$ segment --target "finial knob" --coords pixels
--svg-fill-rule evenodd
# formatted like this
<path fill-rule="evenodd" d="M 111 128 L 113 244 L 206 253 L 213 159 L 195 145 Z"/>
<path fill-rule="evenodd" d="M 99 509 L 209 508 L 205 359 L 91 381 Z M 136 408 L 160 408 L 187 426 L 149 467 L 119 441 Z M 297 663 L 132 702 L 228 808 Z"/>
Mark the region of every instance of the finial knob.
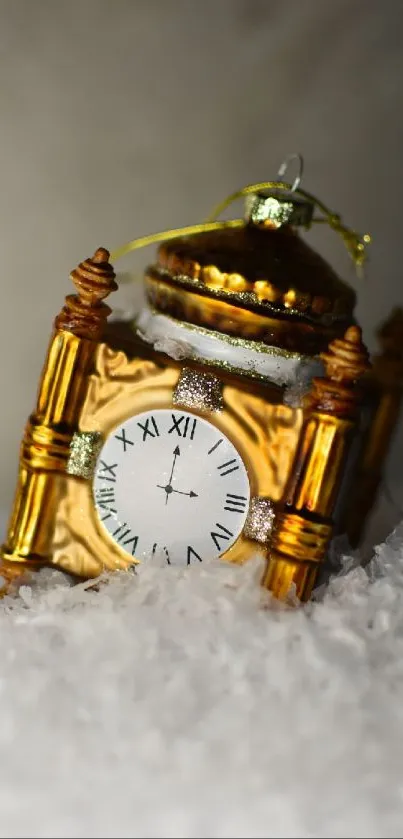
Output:
<path fill-rule="evenodd" d="M 96 250 L 92 259 L 87 259 L 80 263 L 78 267 L 72 271 L 70 276 L 77 290 L 77 294 L 66 297 L 64 308 L 57 318 L 55 324 L 56 328 L 72 332 L 78 336 L 98 341 L 102 335 L 107 318 L 112 310 L 102 302 L 110 293 L 118 288 L 115 279 L 115 273 L 109 262 L 109 251 L 101 247 Z"/>
<path fill-rule="evenodd" d="M 104 248 L 100 247 L 96 251 L 92 259 L 87 259 L 79 264 L 77 268 L 72 271 L 70 276 L 76 287 L 80 300 L 86 305 L 91 306 L 95 306 L 112 292 L 117 289 L 114 270 L 109 263 L 109 252 Z"/>
<path fill-rule="evenodd" d="M 326 374 L 324 378 L 314 378 L 312 390 L 308 397 L 309 406 L 315 410 L 341 417 L 348 418 L 356 414 L 361 399 L 359 391 L 356 387 L 356 383 L 371 369 L 368 352 L 363 342 L 361 329 L 355 325 L 348 327 L 343 337 L 336 339 L 329 344 L 327 351 L 321 353 L 320 358 L 324 362 Z"/>
<path fill-rule="evenodd" d="M 366 373 L 370 368 L 368 351 L 362 341 L 362 332 L 359 326 L 353 325 L 346 330 L 343 338 L 332 341 L 329 345 L 327 351 L 321 353 L 320 358 L 324 362 L 328 379 L 338 382 L 354 383 Z"/>

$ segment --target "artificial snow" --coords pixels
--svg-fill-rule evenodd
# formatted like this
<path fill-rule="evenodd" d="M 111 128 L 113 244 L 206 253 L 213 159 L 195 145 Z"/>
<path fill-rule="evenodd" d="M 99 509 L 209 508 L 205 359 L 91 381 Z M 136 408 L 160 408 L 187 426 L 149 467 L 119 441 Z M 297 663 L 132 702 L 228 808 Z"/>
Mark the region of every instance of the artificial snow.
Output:
<path fill-rule="evenodd" d="M 218 561 L 184 569 L 146 565 L 135 574 L 122 574 L 72 587 L 59 571 L 44 570 L 21 588 L 19 596 L 0 601 L 1 658 L 0 663 L 0 837 L 402 837 L 403 821 L 403 524 L 379 550 L 371 567 L 346 569 L 315 602 L 295 610 L 277 605 L 259 589 L 259 560 L 237 568 Z"/>

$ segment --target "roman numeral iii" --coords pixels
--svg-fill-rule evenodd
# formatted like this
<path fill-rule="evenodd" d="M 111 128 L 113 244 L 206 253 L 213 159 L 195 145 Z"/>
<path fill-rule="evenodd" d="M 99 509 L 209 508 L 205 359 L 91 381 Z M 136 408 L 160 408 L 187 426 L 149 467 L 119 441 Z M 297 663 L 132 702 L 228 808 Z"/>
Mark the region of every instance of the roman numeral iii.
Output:
<path fill-rule="evenodd" d="M 247 503 L 247 497 L 230 493 L 227 493 L 225 503 L 224 510 L 236 513 L 244 513 L 246 509 Z"/>

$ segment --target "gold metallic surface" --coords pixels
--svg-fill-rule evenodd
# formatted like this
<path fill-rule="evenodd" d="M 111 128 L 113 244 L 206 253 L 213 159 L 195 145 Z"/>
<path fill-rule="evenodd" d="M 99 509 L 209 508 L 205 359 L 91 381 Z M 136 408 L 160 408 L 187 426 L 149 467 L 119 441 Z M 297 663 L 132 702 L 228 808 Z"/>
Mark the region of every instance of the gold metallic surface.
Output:
<path fill-rule="evenodd" d="M 22 563 L 50 563 L 78 576 L 93 577 L 105 570 L 126 569 L 134 562 L 101 528 L 93 501 L 91 482 L 67 473 L 65 462 L 59 472 L 30 472 L 23 466 L 20 471 L 20 484 L 9 532 L 8 544 L 3 553 L 3 558 Z M 294 454 L 302 418 L 302 410 L 270 402 L 276 395 L 276 389 L 262 388 L 259 394 L 246 389 L 232 377 L 223 376 L 223 411 L 211 414 L 209 419 L 233 441 L 245 462 L 253 495 L 267 495 L 278 499 L 283 491 L 285 479 Z M 165 365 L 147 359 L 129 358 L 122 350 L 114 350 L 105 344 L 99 344 L 86 379 L 85 393 L 80 396 L 81 407 L 79 421 L 80 433 L 101 433 L 104 438 L 127 417 L 147 409 L 171 407 L 181 370 L 180 365 L 174 363 Z M 241 562 L 250 557 L 253 546 L 246 536 L 242 536 L 224 556 L 228 561 Z M 66 339 L 75 353 L 78 345 L 86 347 L 86 343 L 66 333 Z M 64 368 L 65 375 L 70 376 L 71 364 Z M 52 376 L 46 374 L 45 381 L 52 382 Z M 260 552 L 256 542 L 254 552 Z"/>
<path fill-rule="evenodd" d="M 188 289 L 186 280 L 173 284 L 162 278 L 160 274 L 154 273 L 150 268 L 145 278 L 145 287 L 148 301 L 153 308 L 165 315 L 170 315 L 179 321 L 222 333 L 239 340 L 251 340 L 279 348 L 292 353 L 303 353 L 309 356 L 315 355 L 327 346 L 331 338 L 338 334 L 340 327 L 312 323 L 299 317 L 290 327 L 290 320 L 273 317 L 269 310 L 262 309 L 258 312 L 248 308 L 243 297 L 243 306 L 233 305 L 234 296 L 224 298 L 225 292 L 212 292 L 211 297 L 200 294 L 200 289 L 195 290 L 195 283 Z"/>
<path fill-rule="evenodd" d="M 222 558 L 239 564 L 256 553 L 268 556 L 263 583 L 276 597 L 286 597 L 291 587 L 300 600 L 308 599 L 333 531 L 333 514 L 362 400 L 356 382 L 367 376 L 368 360 L 358 327 L 350 326 L 354 295 L 319 258 L 289 230 L 270 231 L 236 227 L 219 230 L 214 241 L 207 234 L 161 246 L 158 266 L 150 269 L 145 280 L 148 298 L 156 309 L 195 330 L 220 333 L 223 340 L 238 347 L 252 347 L 258 352 L 305 360 L 321 352 L 326 371 L 324 378 L 315 378 L 303 406 L 283 403 L 283 389 L 265 380 L 232 370 L 227 362 L 214 359 L 205 364 L 187 359 L 185 365 L 140 341 L 131 326 L 109 331 L 105 326 L 109 309 L 102 301 L 116 285 L 107 250 L 101 248 L 72 273 L 79 295 L 69 296 L 57 320 L 41 380 L 36 408 L 27 424 L 21 450 L 17 492 L 2 558 L 5 579 L 12 579 L 19 571 L 51 564 L 79 577 L 95 577 L 105 570 L 128 569 L 137 562 L 106 534 L 96 511 L 91 480 L 100 442 L 129 417 L 147 410 L 183 405 L 190 411 L 206 413 L 210 422 L 231 440 L 246 465 L 252 501 L 244 532 Z M 379 404 L 360 466 L 369 499 L 386 447 L 385 438 L 395 423 L 402 392 L 402 354 L 391 360 L 390 355 L 377 368 Z M 140 476 L 132 498 L 142 491 Z"/>
<path fill-rule="evenodd" d="M 50 562 L 52 554 L 52 522 L 61 497 L 61 475 L 66 469 L 70 451 L 70 444 L 84 395 L 85 383 L 85 374 L 91 363 L 95 345 L 90 341 L 79 338 L 70 332 L 57 332 L 51 340 L 39 390 L 36 409 L 27 424 L 21 448 L 20 467 L 16 494 L 6 542 L 2 550 L 2 557 L 10 561 Z"/>
<path fill-rule="evenodd" d="M 268 402 L 276 393 L 276 389 L 262 388 L 259 395 L 246 389 L 226 375 L 223 379 L 223 410 L 209 414 L 209 420 L 233 442 L 244 461 L 248 472 L 252 495 L 267 495 L 276 499 L 281 497 L 289 467 L 293 459 L 302 418 L 302 410 Z M 100 430 L 104 439 L 118 425 L 133 414 L 148 410 L 171 407 L 181 372 L 181 366 L 174 362 L 159 363 L 146 359 L 130 358 L 123 352 L 101 344 L 97 349 L 94 372 L 89 376 L 87 391 L 80 417 L 80 431 Z M 96 576 L 105 568 L 127 568 L 133 560 L 104 532 L 94 506 L 90 484 L 65 476 L 62 496 L 58 504 L 53 549 L 53 564 L 81 576 Z M 260 548 L 252 543 L 242 534 L 232 548 L 223 555 L 223 559 L 239 563 L 250 557 L 252 549 L 256 555 Z"/>
<path fill-rule="evenodd" d="M 108 261 L 108 251 L 100 247 L 91 259 L 81 264 L 72 275 L 78 289 L 78 295 L 66 297 L 66 304 L 56 321 L 56 328 L 51 338 L 39 386 L 36 407 L 27 424 L 21 448 L 17 487 L 6 539 L 1 551 L 1 560 L 23 564 L 50 564 L 53 560 L 53 541 L 56 515 L 65 493 L 65 474 L 70 455 L 70 444 L 74 434 L 78 429 L 78 421 L 87 386 L 87 376 L 91 368 L 97 344 L 91 338 L 98 337 L 110 309 L 101 301 L 116 287 L 113 270 Z"/>
<path fill-rule="evenodd" d="M 245 293 L 254 294 L 256 306 L 269 308 L 274 306 L 287 315 L 287 309 L 312 317 L 317 323 L 325 314 L 351 319 L 356 296 L 351 288 L 339 278 L 327 263 L 288 225 L 277 230 L 257 228 L 253 225 L 245 225 L 243 229 L 228 229 L 181 238 L 162 244 L 158 251 L 158 260 L 153 270 L 164 270 L 170 273 L 174 282 L 177 276 L 187 276 L 208 293 L 212 290 L 225 291 L 227 295 Z"/>
<path fill-rule="evenodd" d="M 270 591 L 278 600 L 285 601 L 289 598 L 297 597 L 300 602 L 306 602 L 311 596 L 315 583 L 317 575 L 317 567 L 311 562 L 297 561 L 293 561 L 291 557 L 286 557 L 282 554 L 277 554 L 275 550 L 271 548 L 271 561 L 266 567 L 262 580 L 263 587 Z"/>
<path fill-rule="evenodd" d="M 215 412 L 223 410 L 223 383 L 216 377 L 209 373 L 184 367 L 179 377 L 178 382 L 173 392 L 172 401 L 173 405 L 177 407 L 180 406 L 200 412 Z"/>
<path fill-rule="evenodd" d="M 374 503 L 383 478 L 383 470 L 387 453 L 401 413 L 403 393 L 403 309 L 396 308 L 378 330 L 378 336 L 381 346 L 381 352 L 373 358 L 373 374 L 368 383 L 368 394 L 372 415 L 364 436 L 351 502 L 345 513 L 344 523 L 351 545 L 357 546 L 364 530 L 367 517 Z"/>
<path fill-rule="evenodd" d="M 304 518 L 297 513 L 287 511 L 279 514 L 271 544 L 272 549 L 284 556 L 289 556 L 294 560 L 298 560 L 317 563 L 323 559 L 324 552 L 331 534 L 331 524 Z"/>
<path fill-rule="evenodd" d="M 102 435 L 97 432 L 75 432 L 70 443 L 70 453 L 66 468 L 67 474 L 74 475 L 90 480 L 93 476 L 98 455 L 102 446 Z"/>
<path fill-rule="evenodd" d="M 361 330 L 353 325 L 346 332 L 344 338 L 333 341 L 322 356 L 327 374 L 322 378 L 315 378 L 304 409 L 304 420 L 294 460 L 274 524 L 269 545 L 266 569 L 261 583 L 277 597 L 284 598 L 288 593 L 286 586 L 293 586 L 296 597 L 302 601 L 309 599 L 316 577 L 315 566 L 324 559 L 333 530 L 332 518 L 357 420 L 357 414 L 362 395 L 356 385 L 357 381 L 367 373 L 369 368 L 368 355 L 361 339 Z"/>

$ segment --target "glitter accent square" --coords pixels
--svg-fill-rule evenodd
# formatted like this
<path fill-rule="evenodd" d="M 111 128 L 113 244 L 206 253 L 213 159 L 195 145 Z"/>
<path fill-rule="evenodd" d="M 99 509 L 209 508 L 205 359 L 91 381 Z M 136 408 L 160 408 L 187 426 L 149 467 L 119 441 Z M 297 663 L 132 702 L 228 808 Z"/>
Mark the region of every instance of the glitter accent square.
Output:
<path fill-rule="evenodd" d="M 78 476 L 87 479 L 91 479 L 94 473 L 97 459 L 99 453 L 102 445 L 102 435 L 98 432 L 74 432 L 70 446 L 70 455 L 68 461 L 66 470 L 68 474 Z"/>
<path fill-rule="evenodd" d="M 175 405 L 205 412 L 220 412 L 223 408 L 223 384 L 217 377 L 209 373 L 188 368 L 183 368 L 173 395 L 173 404 Z"/>
<path fill-rule="evenodd" d="M 270 535 L 273 525 L 275 515 L 273 503 L 270 499 L 259 497 L 252 497 L 250 503 L 249 510 L 243 532 L 245 537 L 262 543 L 266 543 Z"/>

